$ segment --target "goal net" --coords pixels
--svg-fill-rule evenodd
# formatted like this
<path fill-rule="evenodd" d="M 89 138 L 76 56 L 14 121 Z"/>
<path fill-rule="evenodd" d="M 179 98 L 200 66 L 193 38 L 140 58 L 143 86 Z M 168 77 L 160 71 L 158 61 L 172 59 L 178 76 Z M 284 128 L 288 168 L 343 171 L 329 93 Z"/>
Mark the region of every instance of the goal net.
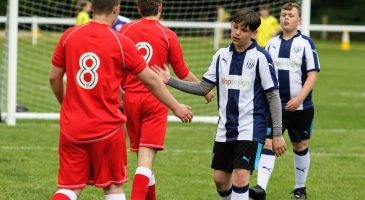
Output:
<path fill-rule="evenodd" d="M 75 0 L 56 1 L 52 0 L 19 0 L 18 7 L 18 41 L 16 87 L 16 103 L 17 107 L 16 118 L 32 118 L 57 119 L 60 107 L 50 88 L 48 78 L 53 51 L 62 33 L 65 29 L 75 24 Z M 288 1 L 280 0 L 254 0 L 238 1 L 216 0 L 169 0 L 164 2 L 163 6 L 162 23 L 176 32 L 182 47 L 185 60 L 191 71 L 201 78 L 210 63 L 212 56 L 218 47 L 227 46 L 230 42 L 229 30 L 230 26 L 230 17 L 240 8 L 251 8 L 257 11 L 261 4 L 268 4 L 272 15 L 279 17 L 280 7 Z M 183 93 L 173 89 L 169 89 L 179 101 L 192 107 L 195 121 L 217 122 L 217 107 L 216 98 L 211 104 L 205 104 L 204 98 Z M 0 26 L 0 47 L 3 49 L 1 58 L 0 98 L 2 117 L 6 117 L 8 108 L 8 64 L 7 60 L 9 49 L 8 42 L 7 25 Z M 121 15 L 134 20 L 138 18 L 135 1 L 121 1 Z"/>

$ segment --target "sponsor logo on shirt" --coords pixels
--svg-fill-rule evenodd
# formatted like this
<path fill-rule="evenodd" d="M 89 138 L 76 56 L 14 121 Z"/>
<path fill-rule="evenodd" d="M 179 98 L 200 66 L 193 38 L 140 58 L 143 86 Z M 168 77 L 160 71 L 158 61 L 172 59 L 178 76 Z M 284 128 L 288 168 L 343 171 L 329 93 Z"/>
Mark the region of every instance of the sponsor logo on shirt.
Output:
<path fill-rule="evenodd" d="M 223 87 L 227 88 L 228 89 L 245 90 L 249 90 L 251 87 L 251 80 L 250 78 L 246 76 L 232 75 L 224 75 L 221 80 Z"/>
<path fill-rule="evenodd" d="M 274 60 L 275 68 L 279 70 L 289 70 L 291 72 L 295 72 L 299 70 L 300 70 L 300 65 L 289 58 L 278 58 Z"/>

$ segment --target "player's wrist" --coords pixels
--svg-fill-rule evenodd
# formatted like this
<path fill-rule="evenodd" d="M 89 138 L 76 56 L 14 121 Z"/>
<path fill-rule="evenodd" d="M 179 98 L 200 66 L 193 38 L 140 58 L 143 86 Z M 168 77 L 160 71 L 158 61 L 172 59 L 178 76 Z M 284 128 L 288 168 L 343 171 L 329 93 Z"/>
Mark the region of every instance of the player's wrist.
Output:
<path fill-rule="evenodd" d="M 274 127 L 273 130 L 273 136 L 282 136 L 282 128 L 280 127 Z"/>
<path fill-rule="evenodd" d="M 174 80 L 170 77 L 169 77 L 166 82 L 165 84 L 170 85 L 171 85 L 171 84 Z"/>

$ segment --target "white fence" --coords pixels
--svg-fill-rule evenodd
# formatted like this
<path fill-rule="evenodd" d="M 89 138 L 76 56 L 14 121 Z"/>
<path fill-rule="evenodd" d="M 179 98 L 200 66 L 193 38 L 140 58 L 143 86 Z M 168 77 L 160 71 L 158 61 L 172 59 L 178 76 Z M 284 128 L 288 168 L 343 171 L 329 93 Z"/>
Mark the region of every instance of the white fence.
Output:
<path fill-rule="evenodd" d="M 193 28 L 214 29 L 214 48 L 218 49 L 220 39 L 219 36 L 219 32 L 224 29 L 230 29 L 230 23 L 212 22 L 193 22 L 171 21 L 162 21 L 161 23 L 167 27 L 176 28 Z M 38 30 L 39 25 L 44 24 L 75 25 L 75 18 L 56 18 L 34 17 L 17 17 L 18 24 L 31 24 L 32 30 L 32 41 L 33 45 L 37 45 L 37 36 Z M 326 32 L 365 32 L 365 26 L 345 25 L 329 25 L 311 24 L 309 26 L 309 30 L 302 31 L 305 32 L 313 31 Z M 35 119 L 59 119 L 59 113 L 45 113 L 41 114 L 37 113 L 14 113 L 14 119 L 26 119 L 30 118 Z M 218 117 L 203 117 L 202 119 L 194 118 L 194 121 L 199 122 L 207 122 L 216 123 Z M 0 16 L 0 23 L 4 23 L 8 20 L 5 16 Z M 172 116 L 169 120 L 173 121 L 178 120 Z M 8 113 L 2 113 L 3 117 L 7 116 Z M 15 108 L 15 104 L 13 107 Z"/>
<path fill-rule="evenodd" d="M 193 28 L 215 29 L 214 40 L 214 48 L 218 50 L 219 44 L 219 31 L 223 29 L 227 30 L 230 29 L 230 23 L 226 22 L 225 23 L 217 22 L 199 22 L 169 21 L 162 21 L 161 23 L 167 27 L 176 28 Z M 18 17 L 18 24 L 31 24 L 33 35 L 32 43 L 36 46 L 37 40 L 37 33 L 39 24 L 74 25 L 75 23 L 75 18 L 54 18 L 38 17 Z M 309 31 L 326 32 L 342 32 L 346 31 L 351 32 L 365 32 L 365 26 L 349 25 L 332 25 L 311 24 L 309 27 Z M 0 16 L 0 23 L 5 23 L 7 19 L 5 16 Z"/>

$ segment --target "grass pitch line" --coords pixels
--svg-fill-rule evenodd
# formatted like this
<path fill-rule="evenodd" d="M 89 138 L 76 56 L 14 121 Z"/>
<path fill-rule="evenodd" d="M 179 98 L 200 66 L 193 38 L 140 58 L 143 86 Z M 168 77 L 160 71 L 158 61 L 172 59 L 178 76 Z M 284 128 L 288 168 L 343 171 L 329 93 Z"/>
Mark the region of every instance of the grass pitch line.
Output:
<path fill-rule="evenodd" d="M 58 149 L 59 148 L 51 147 L 30 146 L 2 146 L 1 145 L 0 150 L 5 151 L 7 150 L 12 151 L 57 151 Z M 365 153 L 336 153 L 316 152 L 311 152 L 310 154 L 311 156 L 322 157 L 342 157 L 361 158 L 365 158 Z M 181 153 L 200 154 L 210 154 L 212 150 L 199 150 L 179 149 L 168 149 L 160 153 L 175 153 L 179 154 Z M 292 152 L 288 152 L 285 154 L 293 154 Z"/>
<path fill-rule="evenodd" d="M 205 132 L 200 132 L 205 130 L 209 131 L 210 134 L 212 129 L 214 134 L 215 132 L 215 127 L 217 126 L 211 126 L 210 124 L 206 124 L 208 125 L 204 127 L 196 126 L 184 126 L 172 127 L 168 127 L 168 130 L 174 134 L 180 134 L 177 132 L 172 132 L 176 129 L 177 130 L 202 130 L 198 133 L 203 133 Z M 331 128 L 327 129 L 323 128 L 314 128 L 313 131 L 316 132 L 321 132 L 340 133 L 365 133 L 365 128 L 363 129 L 355 129 L 337 128 Z M 187 134 L 185 133 L 180 133 L 183 134 Z M 194 134 L 196 134 L 195 132 Z"/>

